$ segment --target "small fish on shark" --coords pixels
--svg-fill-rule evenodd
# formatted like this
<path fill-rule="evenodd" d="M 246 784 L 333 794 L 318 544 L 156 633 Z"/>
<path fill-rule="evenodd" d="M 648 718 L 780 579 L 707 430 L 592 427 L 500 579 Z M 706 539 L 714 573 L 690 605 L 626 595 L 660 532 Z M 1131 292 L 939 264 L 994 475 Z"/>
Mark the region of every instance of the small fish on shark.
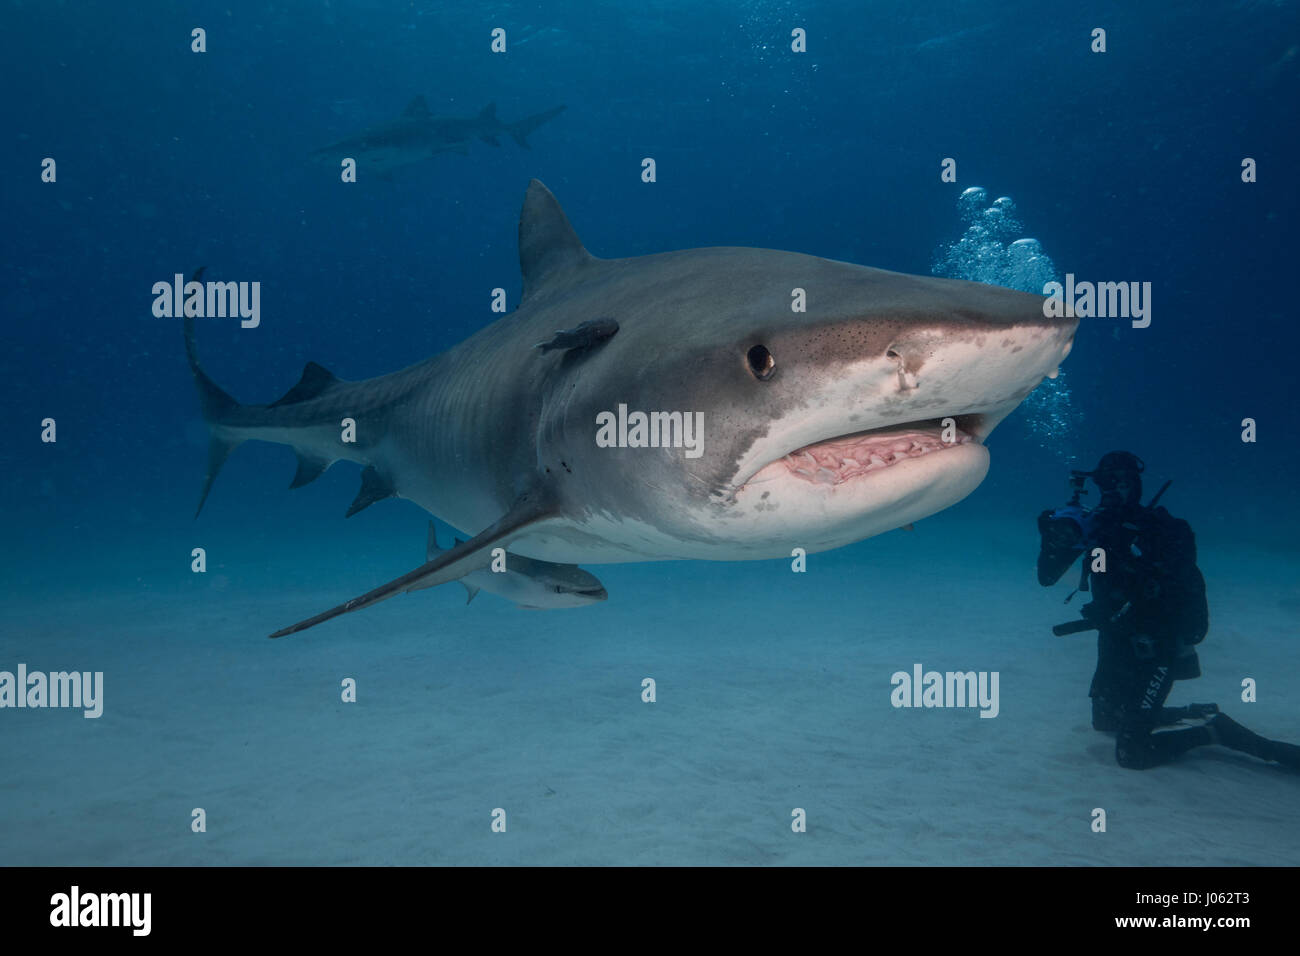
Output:
<path fill-rule="evenodd" d="M 607 592 L 595 576 L 574 565 L 538 561 L 507 552 L 503 556 L 504 571 L 485 569 L 473 571 L 459 579 L 467 592 L 466 604 L 470 603 L 480 591 L 487 591 L 526 609 L 544 609 L 577 607 L 606 600 Z M 429 521 L 425 561 L 434 561 L 443 551 L 437 543 L 434 521 Z M 459 546 L 464 542 L 456 538 L 453 546 Z"/>
<path fill-rule="evenodd" d="M 354 159 L 359 170 L 384 175 L 397 168 L 423 161 L 446 152 L 468 154 L 470 144 L 477 140 L 494 147 L 500 147 L 500 136 L 507 135 L 522 148 L 530 149 L 527 137 L 539 127 L 557 116 L 567 108 L 562 105 L 512 123 L 503 123 L 496 117 L 496 103 L 491 103 L 473 118 L 432 115 L 424 96 L 416 96 L 397 119 L 367 128 L 357 135 L 313 151 L 312 158 L 322 161 L 340 161 L 346 157 Z"/>
<path fill-rule="evenodd" d="M 528 188 L 518 228 L 523 294 L 518 308 L 446 352 L 376 379 L 345 381 L 313 362 L 284 397 L 268 405 L 242 405 L 213 382 L 198 362 L 192 316 L 184 319 L 186 351 L 211 439 L 199 509 L 230 452 L 246 439 L 289 444 L 299 457 L 292 488 L 311 482 L 339 459 L 361 464 L 361 487 L 348 515 L 389 497 L 404 497 L 469 537 L 384 585 L 270 635 L 288 635 L 401 593 L 457 580 L 490 567 L 493 550 L 561 565 L 674 560 L 761 560 L 830 550 L 907 525 L 956 504 L 980 485 L 989 468 L 988 434 L 1070 353 L 1078 319 L 1044 315 L 1044 297 L 975 282 L 907 275 L 785 251 L 741 247 L 700 248 L 621 259 L 600 259 L 587 252 L 553 194 L 535 179 Z M 622 407 L 700 416 L 707 426 L 697 454 L 678 447 L 607 447 L 595 441 L 598 419 Z M 791 289 L 805 290 L 806 311 L 791 310 Z M 342 418 L 355 421 L 355 441 L 340 441 Z"/>

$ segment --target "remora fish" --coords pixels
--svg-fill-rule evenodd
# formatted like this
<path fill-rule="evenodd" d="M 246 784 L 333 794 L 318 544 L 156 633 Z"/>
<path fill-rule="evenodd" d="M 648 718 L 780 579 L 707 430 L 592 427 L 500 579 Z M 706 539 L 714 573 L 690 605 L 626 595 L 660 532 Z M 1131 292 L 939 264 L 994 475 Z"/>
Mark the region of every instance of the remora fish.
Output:
<path fill-rule="evenodd" d="M 423 96 L 416 96 L 398 119 L 368 128 L 358 135 L 314 151 L 312 155 L 314 159 L 339 161 L 346 157 L 355 158 L 359 169 L 382 174 L 402 166 L 418 162 L 448 151 L 467 153 L 471 142 L 476 139 L 493 146 L 500 146 L 498 135 L 508 135 L 522 148 L 530 148 L 526 137 L 540 126 L 559 115 L 566 107 L 562 105 L 508 125 L 497 118 L 495 103 L 490 104 L 475 117 L 433 116 Z"/>
<path fill-rule="evenodd" d="M 467 605 L 483 589 L 526 609 L 541 609 L 577 607 L 605 600 L 608 594 L 597 578 L 575 565 L 538 561 L 508 552 L 505 556 L 505 570 L 500 572 L 487 569 L 474 571 L 459 580 L 467 592 Z M 429 521 L 426 560 L 431 561 L 444 551 L 437 546 L 434 522 Z M 454 539 L 455 546 L 463 543 L 458 539 Z"/>
<path fill-rule="evenodd" d="M 186 318 L 187 351 L 212 439 L 200 508 L 222 463 L 240 441 L 255 439 L 290 444 L 299 457 L 293 488 L 311 481 L 339 458 L 363 464 L 361 489 L 348 515 L 388 496 L 403 496 L 473 537 L 385 585 L 272 635 L 283 636 L 408 590 L 452 581 L 487 566 L 495 546 L 543 561 L 578 564 L 680 559 L 766 559 L 836 548 L 924 518 L 961 500 L 978 486 L 989 468 L 985 437 L 1070 351 L 1078 319 L 1044 317 L 1043 297 L 971 282 L 900 274 L 796 253 L 752 248 L 704 248 L 607 261 L 588 254 L 552 194 L 536 180 L 528 189 L 518 229 L 524 295 L 517 309 L 441 355 L 378 378 L 348 383 L 310 362 L 297 385 L 271 406 L 242 406 L 213 383 L 196 361 L 192 319 Z M 596 418 L 627 410 L 703 416 L 702 454 L 689 458 L 682 447 L 600 447 Z M 598 320 L 614 334 L 578 337 L 583 347 L 540 350 L 533 346 L 580 322 Z M 355 442 L 340 442 L 341 419 L 355 419 Z M 792 289 L 806 295 L 806 312 L 792 311 Z"/>

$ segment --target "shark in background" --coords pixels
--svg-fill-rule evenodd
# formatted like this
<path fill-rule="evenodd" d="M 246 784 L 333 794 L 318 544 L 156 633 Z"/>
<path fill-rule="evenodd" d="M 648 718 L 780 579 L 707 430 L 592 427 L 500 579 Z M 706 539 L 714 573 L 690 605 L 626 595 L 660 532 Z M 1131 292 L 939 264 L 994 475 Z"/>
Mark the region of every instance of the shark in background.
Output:
<path fill-rule="evenodd" d="M 524 609 L 545 609 L 577 607 L 606 600 L 607 593 L 598 578 L 575 565 L 538 561 L 507 552 L 504 556 L 504 571 L 497 571 L 487 568 L 472 572 L 459 579 L 467 592 L 466 604 L 471 603 L 481 590 L 497 595 Z M 429 521 L 426 560 L 432 561 L 444 551 L 438 546 L 434 522 Z M 454 539 L 454 547 L 462 544 L 461 539 Z"/>
<path fill-rule="evenodd" d="M 504 123 L 496 117 L 496 103 L 491 103 L 476 116 L 468 118 L 432 115 L 424 96 L 415 96 L 398 119 L 367 128 L 357 135 L 313 151 L 313 160 L 340 162 L 346 157 L 356 160 L 358 170 L 385 176 L 395 169 L 420 162 L 448 152 L 468 154 L 470 144 L 476 140 L 499 148 L 501 135 L 510 136 L 521 148 L 530 149 L 527 137 L 539 127 L 557 117 L 566 107 L 562 105 L 512 123 Z"/>
<path fill-rule="evenodd" d="M 186 350 L 210 433 L 209 458 L 200 507 L 229 452 L 246 439 L 289 444 L 299 457 L 293 488 L 312 481 L 338 459 L 362 464 L 361 487 L 348 515 L 393 495 L 406 498 L 470 537 L 389 583 L 271 635 L 281 637 L 407 591 L 455 581 L 489 566 L 494 548 L 542 561 L 574 565 L 663 560 L 757 560 L 834 549 L 905 525 L 960 502 L 981 483 L 989 467 L 988 434 L 1071 352 L 1078 319 L 1045 316 L 1042 296 L 962 280 L 906 275 L 792 252 L 740 247 L 701 248 L 621 259 L 600 259 L 587 252 L 553 194 L 535 180 L 527 191 L 518 229 L 523 295 L 518 308 L 442 354 L 375 379 L 348 382 L 309 362 L 298 384 L 272 405 L 242 405 L 213 382 L 198 362 L 192 316 L 185 319 Z M 662 442 L 600 441 L 600 422 L 629 411 L 659 416 Z M 346 417 L 355 421 L 355 441 L 340 442 L 339 422 Z M 793 289 L 805 290 L 806 310 L 791 309 Z M 678 441 L 689 422 L 695 441 Z"/>

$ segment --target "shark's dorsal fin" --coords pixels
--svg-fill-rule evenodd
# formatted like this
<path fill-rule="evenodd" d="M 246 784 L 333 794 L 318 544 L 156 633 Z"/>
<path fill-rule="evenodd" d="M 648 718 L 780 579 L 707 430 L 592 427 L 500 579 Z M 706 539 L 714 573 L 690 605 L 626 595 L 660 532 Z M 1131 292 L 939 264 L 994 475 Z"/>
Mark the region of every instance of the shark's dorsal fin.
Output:
<path fill-rule="evenodd" d="M 549 190 L 539 180 L 531 180 L 519 221 L 519 248 L 524 300 L 569 271 L 594 259 L 585 249 L 558 202 Z"/>
<path fill-rule="evenodd" d="M 339 379 L 321 365 L 309 361 L 305 366 L 300 380 L 284 396 L 267 407 L 274 408 L 316 398 L 334 386 L 340 383 Z"/>
<path fill-rule="evenodd" d="M 346 513 L 345 517 L 350 517 L 377 501 L 396 496 L 396 491 L 390 479 L 380 474 L 372 465 L 367 465 L 361 473 L 361 487 L 356 497 Z"/>
<path fill-rule="evenodd" d="M 408 104 L 402 115 L 405 117 L 426 117 L 431 115 L 426 101 L 424 95 L 417 95 Z"/>

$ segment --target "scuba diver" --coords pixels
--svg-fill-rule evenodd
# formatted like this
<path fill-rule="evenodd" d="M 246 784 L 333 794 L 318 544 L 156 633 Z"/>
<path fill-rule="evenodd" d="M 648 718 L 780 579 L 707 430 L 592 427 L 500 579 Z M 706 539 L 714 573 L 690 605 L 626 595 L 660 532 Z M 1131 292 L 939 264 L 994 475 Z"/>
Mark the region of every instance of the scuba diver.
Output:
<path fill-rule="evenodd" d="M 1093 472 L 1071 471 L 1072 498 L 1064 508 L 1046 510 L 1037 518 L 1042 542 L 1037 564 L 1039 585 L 1053 586 L 1080 555 L 1085 555 L 1077 591 L 1090 592 L 1093 600 L 1082 608 L 1083 619 L 1054 627 L 1056 635 L 1098 630 L 1098 661 L 1090 689 L 1093 729 L 1116 732 L 1116 760 L 1124 768 L 1145 769 L 1160 765 L 1197 746 L 1217 744 L 1300 770 L 1300 747 L 1263 738 L 1231 720 L 1214 704 L 1164 705 L 1174 682 L 1201 676 L 1195 647 L 1208 632 L 1208 609 L 1204 580 L 1197 566 L 1194 536 L 1190 525 L 1157 505 L 1169 482 L 1145 506 L 1141 504 L 1143 462 L 1127 451 L 1106 453 Z M 1101 492 L 1099 505 L 1091 511 L 1079 503 L 1089 477 Z M 1203 719 L 1201 725 L 1162 730 L 1186 719 Z"/>

